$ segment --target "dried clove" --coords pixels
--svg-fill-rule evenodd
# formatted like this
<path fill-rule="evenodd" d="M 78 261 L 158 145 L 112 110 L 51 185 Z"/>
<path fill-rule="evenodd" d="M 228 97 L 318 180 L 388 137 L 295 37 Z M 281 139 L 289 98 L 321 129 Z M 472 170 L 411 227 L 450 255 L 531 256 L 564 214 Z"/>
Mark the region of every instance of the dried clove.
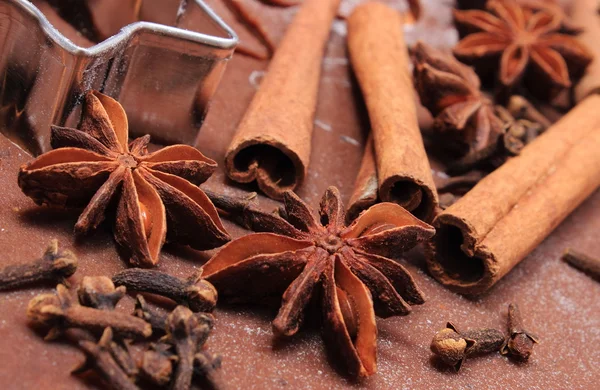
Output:
<path fill-rule="evenodd" d="M 533 126 L 532 122 L 523 119 L 517 119 L 504 107 L 497 105 L 495 108 L 496 115 L 501 119 L 504 124 L 504 131 L 502 137 L 501 147 L 498 154 L 497 158 L 504 160 L 509 156 L 517 156 L 525 146 L 525 141 L 528 137 L 529 131 L 527 130 Z M 505 161 L 501 161 L 500 164 L 501 164 Z"/>
<path fill-rule="evenodd" d="M 523 124 L 517 121 L 512 124 L 507 132 L 503 135 L 502 139 L 503 143 L 502 145 L 505 153 L 505 157 L 511 156 L 515 156 L 519 154 L 525 146 L 524 140 L 521 138 L 525 138 L 526 134 L 526 130 Z"/>
<path fill-rule="evenodd" d="M 107 310 L 114 310 L 118 302 L 126 293 L 126 288 L 123 286 L 116 288 L 110 278 L 103 276 L 90 277 L 86 275 L 83 279 L 78 289 L 78 295 L 80 304 L 98 309 Z"/>
<path fill-rule="evenodd" d="M 151 324 L 153 330 L 153 334 L 160 334 L 166 332 L 166 326 L 168 315 L 169 314 L 160 309 L 153 307 L 147 303 L 143 296 L 139 295 L 136 298 L 135 309 L 133 315 L 142 319 Z M 193 313 L 202 321 L 208 321 L 212 324 L 214 321 L 214 316 L 209 313 Z"/>
<path fill-rule="evenodd" d="M 172 351 L 172 345 L 164 342 L 152 344 L 144 353 L 141 361 L 140 368 L 143 377 L 156 386 L 163 387 L 167 385 L 171 380 L 173 372 L 173 363 L 177 363 L 180 359 Z M 221 367 L 221 357 L 213 355 L 207 351 L 203 350 L 194 355 L 193 372 L 193 376 L 201 380 L 202 384 L 201 388 L 211 389 L 215 390 L 220 388 L 219 382 L 213 373 Z"/>
<path fill-rule="evenodd" d="M 529 144 L 530 143 L 534 140 L 541 134 L 542 134 L 545 129 L 541 124 L 535 122 L 531 122 L 524 119 L 518 120 L 525 125 L 525 129 L 526 133 L 524 140 L 525 144 Z"/>
<path fill-rule="evenodd" d="M 216 305 L 217 299 L 217 292 L 213 285 L 201 278 L 201 271 L 188 279 L 181 279 L 158 271 L 136 268 L 132 268 L 120 272 L 114 275 L 112 279 L 115 285 L 127 287 L 128 290 L 134 291 L 151 293 L 163 296 L 171 299 L 178 303 L 186 306 L 195 312 L 209 312 L 213 310 Z"/>
<path fill-rule="evenodd" d="M 534 343 L 538 343 L 538 338 L 525 330 L 523 326 L 521 315 L 517 305 L 513 303 L 510 303 L 508 309 L 508 324 L 509 336 L 499 351 L 504 355 L 509 355 L 517 360 L 526 361 L 528 360 L 532 352 Z"/>
<path fill-rule="evenodd" d="M 0 269 L 0 290 L 8 290 L 38 282 L 47 281 L 51 281 L 61 283 L 65 282 L 65 278 L 74 274 L 77 268 L 78 262 L 76 257 L 71 251 L 58 249 L 58 242 L 55 238 L 50 243 L 41 257 L 27 264 L 11 265 Z"/>
<path fill-rule="evenodd" d="M 115 333 L 125 336 L 148 338 L 152 333 L 151 325 L 139 318 L 123 313 L 114 311 L 110 312 L 88 307 L 82 306 L 74 302 L 65 286 L 58 284 L 56 294 L 41 294 L 31 300 L 28 305 L 27 314 L 30 321 L 34 324 L 46 326 L 50 326 L 51 330 L 46 337 L 47 340 L 56 338 L 64 330 L 71 327 L 80 328 L 99 334 L 107 327 L 111 327 Z"/>
<path fill-rule="evenodd" d="M 435 354 L 445 363 L 454 367 L 455 371 L 459 371 L 465 359 L 468 357 L 499 351 L 505 340 L 504 334 L 496 329 L 471 329 L 461 333 L 451 322 L 448 322 L 445 328 L 438 332 L 434 337 L 430 346 L 431 351 Z"/>
<path fill-rule="evenodd" d="M 202 388 L 208 388 L 206 389 L 216 390 L 222 387 L 214 374 L 221 366 L 221 357 L 218 355 L 216 356 L 206 351 L 201 351 L 195 355 L 194 362 L 194 375 L 201 379 L 202 383 Z"/>
<path fill-rule="evenodd" d="M 195 356 L 203 345 L 208 337 L 213 325 L 212 320 L 209 316 L 204 316 L 200 317 L 196 315 L 189 309 L 183 306 L 177 306 L 168 317 L 167 322 L 167 335 L 164 340 L 174 345 L 178 358 L 174 381 L 172 387 L 173 390 L 180 390 L 189 389 L 193 378 Z"/>
<path fill-rule="evenodd" d="M 204 190 L 206 194 L 213 203 L 221 216 L 249 230 L 260 231 L 277 231 L 280 226 L 280 219 L 285 217 L 286 212 L 284 208 L 280 208 L 272 212 L 265 212 L 257 205 L 255 192 L 242 196 L 230 196 L 206 190 Z"/>
<path fill-rule="evenodd" d="M 165 325 L 166 327 L 167 314 L 159 310 L 148 305 L 146 301 L 143 296 L 137 294 L 136 299 L 135 308 L 132 314 L 137 317 L 141 318 L 150 324 L 154 332 L 165 332 L 166 330 Z"/>
<path fill-rule="evenodd" d="M 90 277 L 86 275 L 83 279 L 78 289 L 78 293 L 79 301 L 81 305 L 103 310 L 114 310 L 118 302 L 126 293 L 126 288 L 123 286 L 116 288 L 110 278 L 103 276 Z M 106 347 L 109 349 L 114 359 L 128 376 L 135 377 L 139 371 L 130 351 L 129 344 L 126 340 L 119 337 L 108 343 Z"/>
<path fill-rule="evenodd" d="M 522 96 L 518 95 L 513 95 L 510 99 L 507 108 L 508 112 L 516 119 L 524 119 L 537 124 L 541 125 L 543 129 L 550 127 L 552 125 L 551 121 L 547 118 L 534 107 L 532 103 Z"/>
<path fill-rule="evenodd" d="M 134 378 L 138 376 L 139 370 L 130 350 L 130 346 L 128 341 L 119 337 L 113 340 L 108 347 L 114 359 L 122 369 L 129 377 Z"/>
<path fill-rule="evenodd" d="M 80 341 L 79 345 L 86 355 L 86 361 L 72 371 L 72 374 L 82 373 L 90 369 L 96 370 L 106 381 L 110 388 L 122 390 L 134 390 L 138 388 L 116 362 L 112 355 L 110 346 L 112 342 L 113 333 L 111 328 L 106 328 L 103 333 L 98 344 L 92 342 L 87 340 Z"/>
<path fill-rule="evenodd" d="M 241 215 L 247 214 L 243 211 L 248 207 L 250 207 L 256 204 L 257 194 L 256 192 L 250 192 L 238 197 L 230 196 L 225 196 L 219 193 L 203 188 L 205 193 L 211 200 L 221 215 L 225 217 L 230 217 L 230 214 Z"/>
<path fill-rule="evenodd" d="M 512 155 L 517 155 L 520 153 L 524 146 L 532 142 L 546 129 L 541 124 L 524 119 L 519 119 L 512 123 L 504 135 L 504 147 L 505 151 Z"/>
<path fill-rule="evenodd" d="M 155 385 L 162 387 L 167 385 L 171 380 L 173 369 L 173 362 L 177 361 L 177 357 L 171 353 L 172 346 L 162 342 L 155 344 L 153 344 L 144 352 L 140 366 L 141 373 L 143 377 Z"/>
<path fill-rule="evenodd" d="M 585 254 L 579 252 L 570 248 L 568 248 L 563 255 L 562 259 L 570 265 L 588 275 L 595 280 L 600 282 L 600 259 L 594 258 Z"/>

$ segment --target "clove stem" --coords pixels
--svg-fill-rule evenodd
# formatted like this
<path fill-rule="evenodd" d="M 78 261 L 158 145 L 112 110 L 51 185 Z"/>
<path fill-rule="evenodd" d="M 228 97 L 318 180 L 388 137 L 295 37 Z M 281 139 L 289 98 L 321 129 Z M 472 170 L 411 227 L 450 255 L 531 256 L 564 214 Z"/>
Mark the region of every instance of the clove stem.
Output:
<path fill-rule="evenodd" d="M 249 230 L 257 232 L 270 232 L 280 234 L 294 234 L 292 226 L 286 223 L 282 223 L 282 216 L 275 213 L 268 213 L 258 208 L 255 201 L 256 193 L 251 193 L 246 196 L 230 196 L 209 191 L 204 191 L 215 205 L 222 216 Z"/>
<path fill-rule="evenodd" d="M 116 288 L 110 278 L 104 276 L 90 277 L 85 275 L 77 291 L 79 299 L 81 305 L 103 310 L 114 310 L 117 304 L 123 297 L 126 293 L 126 288 L 122 286 Z"/>
<path fill-rule="evenodd" d="M 538 342 L 537 337 L 527 332 L 524 328 L 522 318 L 518 307 L 515 303 L 510 303 L 508 309 L 508 324 L 509 336 L 508 338 L 500 350 L 503 355 L 509 355 L 521 361 L 527 361 L 532 353 L 534 344 Z"/>
<path fill-rule="evenodd" d="M 138 388 L 116 362 L 110 351 L 110 345 L 112 342 L 112 330 L 107 327 L 104 331 L 100 340 L 97 344 L 93 342 L 85 340 L 79 342 L 79 346 L 83 350 L 87 357 L 86 361 L 83 364 L 72 371 L 73 374 L 82 373 L 89 369 L 95 369 L 106 381 L 110 388 L 120 390 L 136 390 Z"/>
<path fill-rule="evenodd" d="M 194 312 L 208 312 L 213 310 L 216 305 L 217 299 L 217 291 L 208 281 L 201 279 L 201 273 L 197 274 L 186 280 L 175 277 L 159 271 L 136 268 L 132 268 L 120 272 L 113 276 L 112 281 L 119 286 L 124 286 L 131 291 L 145 292 L 160 295 L 171 299 L 180 304 L 187 306 Z"/>
<path fill-rule="evenodd" d="M 452 323 L 448 322 L 445 328 L 438 332 L 434 337 L 431 343 L 430 349 L 435 354 L 445 363 L 453 367 L 457 371 L 459 371 L 466 358 L 473 356 L 480 355 L 497 351 L 501 348 L 505 340 L 504 334 L 496 329 L 471 329 L 461 333 Z"/>
<path fill-rule="evenodd" d="M 135 308 L 132 314 L 135 316 L 144 320 L 150 324 L 154 332 L 160 332 L 164 333 L 166 331 L 165 327 L 167 319 L 167 314 L 162 312 L 159 310 L 148 305 L 146 301 L 142 295 L 137 295 L 136 298 Z"/>
<path fill-rule="evenodd" d="M 62 285 L 57 285 L 57 294 L 42 294 L 32 299 L 29 303 L 27 311 L 28 318 L 34 323 L 54 327 L 46 338 L 53 338 L 59 332 L 71 327 L 80 328 L 94 332 L 101 333 L 106 327 L 111 327 L 115 333 L 125 336 L 147 338 L 151 336 L 152 332 L 151 326 L 143 320 L 124 313 L 113 311 L 105 311 L 83 306 L 73 303 L 66 287 Z"/>
<path fill-rule="evenodd" d="M 77 268 L 78 263 L 75 255 L 71 251 L 58 249 L 58 241 L 54 239 L 50 243 L 42 256 L 38 259 L 26 264 L 12 265 L 0 269 L 0 291 L 4 290 L 8 290 L 38 282 L 46 281 L 63 282 L 68 277 L 74 274 Z"/>
<path fill-rule="evenodd" d="M 507 108 L 511 115 L 518 119 L 525 119 L 530 121 L 536 123 L 540 124 L 544 129 L 549 127 L 553 124 L 549 120 L 532 105 L 527 99 L 522 96 L 518 95 L 513 95 L 510 99 Z"/>

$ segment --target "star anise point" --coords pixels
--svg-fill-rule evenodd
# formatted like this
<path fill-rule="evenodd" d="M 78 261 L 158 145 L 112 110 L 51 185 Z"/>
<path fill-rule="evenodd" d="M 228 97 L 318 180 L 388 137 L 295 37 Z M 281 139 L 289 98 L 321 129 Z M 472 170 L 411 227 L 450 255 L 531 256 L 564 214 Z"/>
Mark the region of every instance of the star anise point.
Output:
<path fill-rule="evenodd" d="M 468 34 L 454 47 L 454 54 L 460 59 L 469 63 L 477 64 L 484 60 L 499 60 L 498 79 L 505 88 L 513 88 L 523 80 L 533 77 L 549 84 L 550 88 L 539 94 L 550 98 L 562 90 L 570 87 L 574 80 L 578 79 L 592 59 L 590 52 L 574 38 L 560 32 L 565 18 L 553 8 L 518 4 L 515 0 L 489 0 L 486 5 L 486 10 L 454 11 L 455 22 Z"/>
<path fill-rule="evenodd" d="M 459 148 L 462 154 L 475 153 L 497 144 L 504 131 L 504 122 L 495 114 L 493 101 L 480 91 L 480 80 L 472 68 L 459 62 L 452 56 L 434 49 L 419 42 L 413 49 L 414 72 L 415 84 L 423 105 L 434 115 L 434 129 L 458 142 Z"/>
<path fill-rule="evenodd" d="M 145 135 L 128 143 L 128 126 L 126 113 L 117 101 L 96 91 L 92 91 L 85 94 L 81 123 L 78 129 L 53 126 L 51 130 L 51 144 L 55 149 L 22 166 L 18 178 L 21 189 L 37 203 L 67 207 L 84 208 L 75 226 L 75 235 L 81 236 L 93 230 L 104 220 L 109 207 L 116 203 L 116 215 L 114 233 L 117 243 L 127 251 L 133 265 L 152 266 L 157 263 L 161 248 L 166 239 L 191 246 L 197 249 L 210 249 L 221 245 L 230 240 L 211 202 L 197 186 L 210 177 L 217 165 L 194 148 L 186 145 L 171 145 L 150 154 L 147 149 L 150 137 Z"/>
<path fill-rule="evenodd" d="M 265 213 L 245 202 L 242 208 L 234 206 L 232 202 L 217 202 L 218 206 L 228 204 L 231 210 L 242 210 L 243 215 L 236 219 L 251 223 L 248 227 L 258 232 L 233 241 L 222 248 L 204 267 L 205 277 L 218 288 L 220 296 L 227 298 L 233 296 L 238 299 L 265 300 L 284 292 L 280 310 L 273 323 L 273 333 L 279 337 L 295 335 L 301 327 L 305 309 L 313 297 L 321 296 L 326 339 L 333 343 L 343 358 L 352 376 L 368 376 L 376 371 L 376 333 L 375 314 L 385 316 L 409 314 L 411 304 L 423 304 L 423 296 L 406 269 L 390 258 L 433 236 L 433 228 L 413 216 L 400 206 L 390 203 L 381 203 L 365 211 L 349 226 L 345 225 L 345 213 L 339 192 L 335 187 L 330 187 L 321 200 L 318 219 L 313 211 L 295 194 L 291 192 L 284 193 L 284 209 L 281 216 Z"/>

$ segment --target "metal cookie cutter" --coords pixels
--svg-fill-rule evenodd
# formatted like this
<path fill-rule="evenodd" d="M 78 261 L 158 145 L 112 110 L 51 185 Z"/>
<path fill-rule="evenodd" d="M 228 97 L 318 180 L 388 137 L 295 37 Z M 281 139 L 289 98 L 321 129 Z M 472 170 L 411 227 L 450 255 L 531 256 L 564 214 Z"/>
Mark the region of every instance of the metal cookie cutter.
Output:
<path fill-rule="evenodd" d="M 236 34 L 211 10 L 200 0 L 31 0 L 0 0 L 0 130 L 13 141 L 37 155 L 50 149 L 49 135 L 51 124 L 76 127 L 79 121 L 82 95 L 88 90 L 97 89 L 119 100 L 128 114 L 130 131 L 133 135 L 150 134 L 153 140 L 164 143 L 193 142 L 206 113 L 209 101 L 238 42 Z M 93 20 L 96 25 L 73 26 L 87 19 Z M 93 33 L 103 41 L 96 43 L 87 38 Z M 77 10 L 81 8 L 81 14 L 67 15 Z"/>

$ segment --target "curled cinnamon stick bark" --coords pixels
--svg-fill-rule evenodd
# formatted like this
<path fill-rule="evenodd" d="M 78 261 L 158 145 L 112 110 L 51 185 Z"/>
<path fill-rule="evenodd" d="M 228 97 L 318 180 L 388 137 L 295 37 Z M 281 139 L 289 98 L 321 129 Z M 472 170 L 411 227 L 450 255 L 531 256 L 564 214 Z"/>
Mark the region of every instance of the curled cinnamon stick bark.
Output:
<path fill-rule="evenodd" d="M 429 164 L 418 124 L 414 98 L 415 94 L 410 73 L 410 65 L 402 27 L 402 17 L 398 12 L 381 3 L 372 2 L 357 7 L 348 20 L 348 45 L 351 62 L 361 88 L 369 114 L 372 127 L 380 200 L 388 202 L 393 202 L 402 206 L 419 218 L 426 221 L 431 219 L 438 200 Z"/>
<path fill-rule="evenodd" d="M 347 214 L 348 221 L 353 221 L 363 211 L 377 203 L 378 199 L 378 182 L 372 133 L 370 133 L 366 144 L 360 168 L 354 184 L 354 189 L 350 199 Z"/>
<path fill-rule="evenodd" d="M 285 190 L 292 190 L 299 186 L 305 178 L 309 161 L 322 58 L 332 22 L 335 16 L 340 0 L 306 0 L 288 29 L 270 64 L 268 72 L 242 120 L 226 154 L 226 169 L 229 177 L 235 181 L 245 183 L 256 181 L 260 189 L 271 198 L 281 199 Z"/>
<path fill-rule="evenodd" d="M 527 255 L 572 211 L 600 186 L 600 96 L 592 95 L 578 105 L 542 135 L 523 149 L 520 155 L 511 159 L 480 182 L 462 198 L 436 217 L 433 223 L 437 230 L 436 234 L 428 249 L 428 267 L 433 276 L 444 285 L 460 293 L 475 295 L 486 291 L 505 275 Z"/>
<path fill-rule="evenodd" d="M 598 14 L 598 4 L 597 0 L 579 0 L 573 2 L 572 19 L 575 24 L 582 27 L 583 31 L 576 38 L 587 47 L 593 55 L 594 60 L 590 64 L 587 69 L 585 74 L 575 88 L 574 92 L 576 101 L 578 102 L 584 99 L 589 95 L 595 93 L 600 93 L 600 17 Z"/>

